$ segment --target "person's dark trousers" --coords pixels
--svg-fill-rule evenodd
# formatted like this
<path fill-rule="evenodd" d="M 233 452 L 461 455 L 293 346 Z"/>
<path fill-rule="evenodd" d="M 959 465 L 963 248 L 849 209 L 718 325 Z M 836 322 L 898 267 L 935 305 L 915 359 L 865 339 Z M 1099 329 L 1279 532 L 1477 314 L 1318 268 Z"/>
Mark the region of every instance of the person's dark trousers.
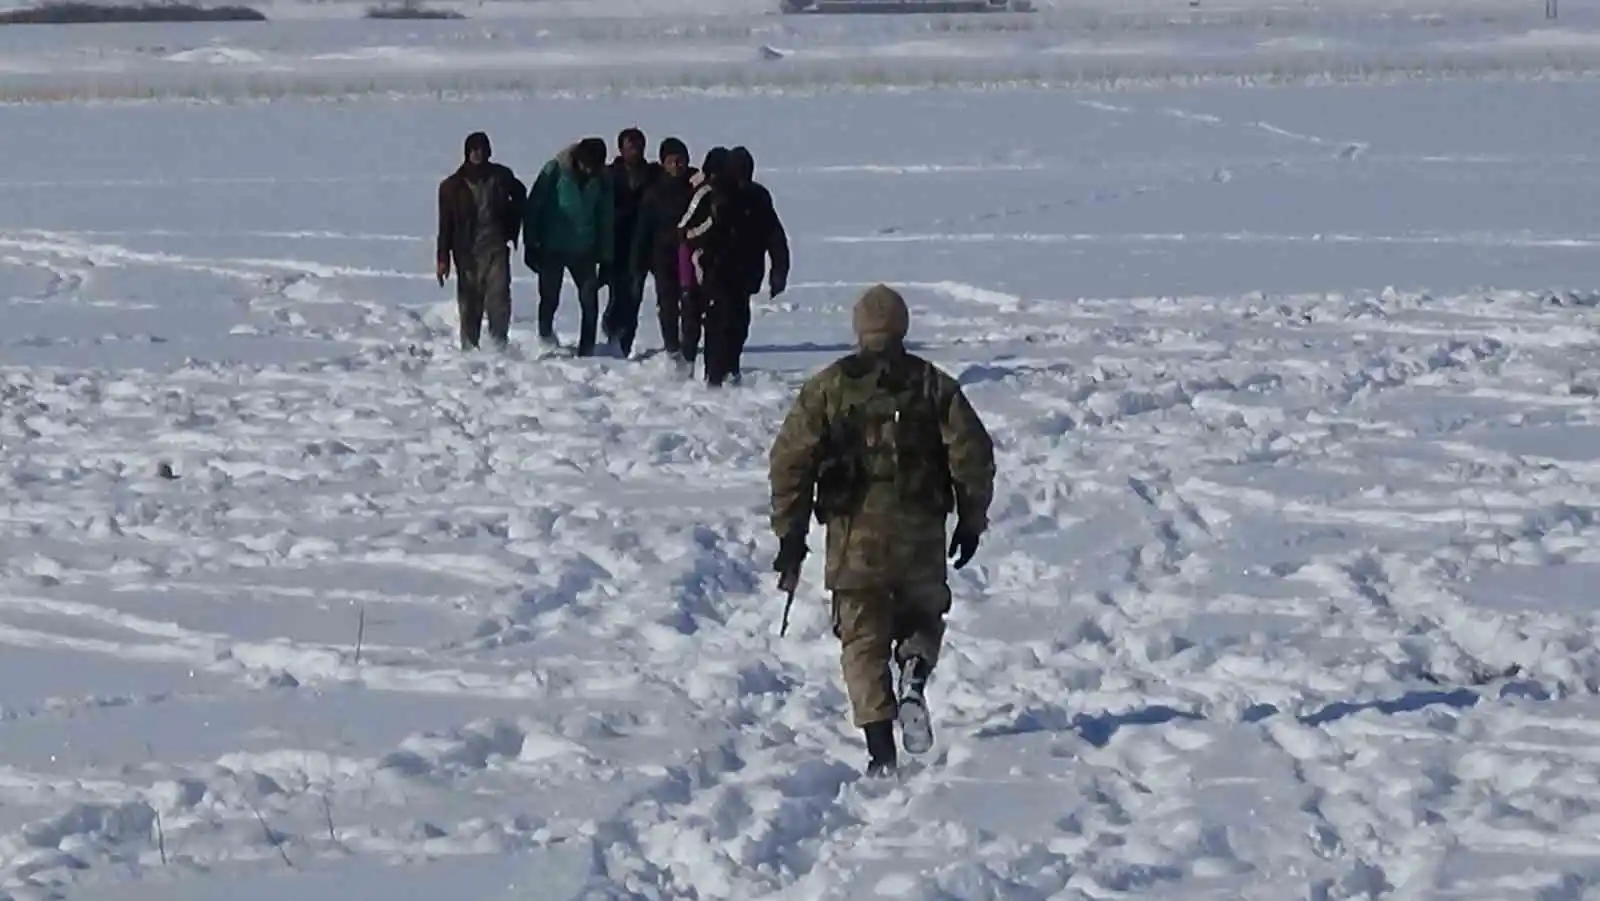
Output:
<path fill-rule="evenodd" d="M 727 330 L 728 352 L 728 374 L 735 379 L 742 378 L 741 366 L 743 351 L 748 341 L 752 320 L 752 295 L 741 293 L 729 295 L 725 322 Z"/>
<path fill-rule="evenodd" d="M 558 309 L 564 276 L 570 275 L 577 288 L 581 314 L 580 335 L 577 352 L 580 357 L 593 355 L 597 335 L 599 315 L 599 280 L 597 262 L 588 258 L 567 257 L 551 254 L 540 257 L 537 261 L 537 274 L 539 299 L 538 320 L 539 335 L 542 340 L 554 340 L 554 319 Z"/>
<path fill-rule="evenodd" d="M 638 323 L 643 291 L 643 278 L 629 275 L 618 275 L 608 290 L 608 302 L 602 321 L 602 328 L 608 338 L 615 340 L 620 351 L 625 355 L 630 354 L 638 332 Z"/>
<path fill-rule="evenodd" d="M 507 344 L 511 309 L 509 248 L 503 246 L 482 251 L 478 257 L 470 259 L 465 267 L 457 266 L 457 299 L 460 322 L 460 344 L 463 349 L 479 347 L 483 322 L 487 318 L 491 338 L 496 345 L 503 348 Z"/>
<path fill-rule="evenodd" d="M 683 289 L 679 282 L 676 261 L 659 264 L 650 272 L 655 292 L 658 320 L 664 351 L 669 356 L 679 354 L 681 347 L 682 317 L 681 308 Z"/>
<path fill-rule="evenodd" d="M 704 309 L 705 327 L 704 376 L 709 385 L 720 388 L 732 373 L 735 346 L 734 342 L 736 313 L 733 296 L 714 290 L 708 293 L 708 301 Z"/>
<path fill-rule="evenodd" d="M 483 295 L 471 273 L 463 273 L 457 266 L 457 285 L 456 296 L 459 318 L 459 337 L 460 345 L 463 350 L 479 348 L 483 321 L 485 317 L 485 303 Z"/>

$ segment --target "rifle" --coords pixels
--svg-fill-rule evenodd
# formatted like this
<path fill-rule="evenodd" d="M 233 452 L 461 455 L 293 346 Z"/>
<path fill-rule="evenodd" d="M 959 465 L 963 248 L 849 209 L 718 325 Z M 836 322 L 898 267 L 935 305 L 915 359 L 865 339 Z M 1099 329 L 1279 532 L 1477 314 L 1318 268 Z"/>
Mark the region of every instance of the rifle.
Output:
<path fill-rule="evenodd" d="M 791 610 L 799 582 L 799 566 L 792 570 L 781 574 L 778 583 L 779 589 L 787 594 L 780 632 L 780 638 L 786 635 Z"/>
<path fill-rule="evenodd" d="M 786 635 L 789 617 L 800 578 L 803 562 L 809 551 L 804 543 L 804 532 L 797 534 L 793 534 L 781 541 L 778 557 L 774 562 L 774 569 L 779 573 L 778 588 L 787 595 L 779 637 Z"/>

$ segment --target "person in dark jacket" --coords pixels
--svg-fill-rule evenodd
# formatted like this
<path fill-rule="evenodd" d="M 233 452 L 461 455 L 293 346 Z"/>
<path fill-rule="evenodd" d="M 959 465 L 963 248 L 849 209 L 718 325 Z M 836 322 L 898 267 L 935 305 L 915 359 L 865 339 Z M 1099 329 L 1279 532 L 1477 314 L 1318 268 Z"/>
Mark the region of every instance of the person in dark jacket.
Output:
<path fill-rule="evenodd" d="M 615 205 L 614 219 L 615 241 L 613 276 L 608 285 L 608 302 L 600 325 L 605 336 L 625 357 L 631 353 L 638 327 L 638 319 L 642 298 L 644 275 L 629 265 L 633 240 L 644 196 L 661 176 L 662 166 L 645 158 L 646 137 L 640 129 L 631 127 L 620 132 L 618 139 L 619 154 L 609 166 Z"/>
<path fill-rule="evenodd" d="M 453 262 L 456 275 L 460 344 L 463 350 L 479 348 L 483 320 L 487 317 L 492 341 L 502 350 L 507 346 L 512 307 L 509 245 L 517 242 L 526 188 L 509 167 L 490 162 L 492 148 L 487 133 L 476 132 L 465 138 L 463 164 L 440 183 L 438 191 L 438 226 L 436 242 L 436 277 L 441 288 L 450 276 Z"/>
<path fill-rule="evenodd" d="M 658 321 L 665 353 L 675 359 L 680 358 L 682 325 L 680 310 L 684 288 L 678 275 L 679 223 L 686 211 L 694 188 L 692 180 L 699 170 L 689 165 L 689 149 L 678 137 L 669 137 L 662 141 L 659 150 L 660 177 L 648 188 L 641 199 L 632 236 L 628 268 L 642 292 L 643 281 L 647 276 L 653 281 L 657 307 Z"/>
<path fill-rule="evenodd" d="M 570 275 L 577 288 L 581 312 L 580 336 L 577 351 L 579 356 L 593 355 L 599 316 L 598 296 L 601 285 L 608 283 L 615 250 L 613 219 L 615 211 L 610 178 L 606 165 L 607 146 L 601 138 L 589 137 L 565 148 L 543 167 L 528 193 L 523 225 L 524 259 L 538 279 L 540 340 L 548 346 L 555 345 L 554 320 L 565 275 Z"/>
<path fill-rule="evenodd" d="M 682 243 L 689 253 L 689 269 L 679 277 L 693 283 L 685 286 L 681 313 L 683 325 L 681 344 L 683 368 L 691 371 L 703 335 L 705 347 L 704 375 L 709 386 L 721 387 L 730 372 L 725 353 L 726 342 L 719 339 L 726 331 L 727 306 L 723 301 L 728 286 L 726 261 L 732 244 L 729 231 L 732 224 L 730 184 L 724 174 L 729 154 L 727 148 L 719 146 L 708 151 L 700 171 L 692 181 L 694 189 L 687 209 L 679 223 Z"/>
<path fill-rule="evenodd" d="M 730 197 L 725 285 L 720 301 L 724 306 L 720 356 L 725 362 L 729 376 L 735 383 L 741 379 L 741 357 L 749 336 L 752 316 L 752 296 L 760 291 L 763 277 L 767 276 L 770 298 L 776 298 L 786 290 L 790 266 L 790 254 L 786 232 L 767 188 L 754 180 L 754 162 L 752 153 L 742 145 L 729 150 L 726 172 Z M 766 270 L 769 256 L 771 263 L 770 276 Z"/>

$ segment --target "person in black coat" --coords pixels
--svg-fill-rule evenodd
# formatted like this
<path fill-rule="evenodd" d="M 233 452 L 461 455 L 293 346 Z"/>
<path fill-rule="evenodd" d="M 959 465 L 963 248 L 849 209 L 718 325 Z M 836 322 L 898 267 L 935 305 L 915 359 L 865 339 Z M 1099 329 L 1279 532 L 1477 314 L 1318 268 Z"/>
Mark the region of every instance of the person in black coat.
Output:
<path fill-rule="evenodd" d="M 727 243 L 721 302 L 725 306 L 721 324 L 723 328 L 721 357 L 731 379 L 737 382 L 741 377 L 741 357 L 749 336 L 752 317 L 752 297 L 760 291 L 764 275 L 768 284 L 770 298 L 776 298 L 786 290 L 791 261 L 787 235 L 768 189 L 754 180 L 754 162 L 752 153 L 742 145 L 729 150 L 726 173 L 731 197 L 725 231 Z"/>
<path fill-rule="evenodd" d="M 694 179 L 699 170 L 689 165 L 689 149 L 678 137 L 669 137 L 661 142 L 659 153 L 661 175 L 645 192 L 640 202 L 629 255 L 629 270 L 640 287 L 647 276 L 653 281 L 660 331 L 664 350 L 669 356 L 682 359 L 682 299 L 687 287 L 680 282 L 678 257 L 681 240 L 679 225 L 696 187 Z"/>
<path fill-rule="evenodd" d="M 725 300 L 737 291 L 728 263 L 733 244 L 730 230 L 738 219 L 733 214 L 733 183 L 726 174 L 729 149 L 718 145 L 707 152 L 699 173 L 690 182 L 695 188 L 679 227 L 684 254 L 680 259 L 680 279 L 685 288 L 682 299 L 681 370 L 691 372 L 702 336 L 704 340 L 704 376 L 709 387 L 721 387 L 733 372 L 728 353 L 729 313 L 733 306 Z"/>
<path fill-rule="evenodd" d="M 609 281 L 607 306 L 601 321 L 602 332 L 624 356 L 630 354 L 636 336 L 645 274 L 634 270 L 630 263 L 633 241 L 645 196 L 662 175 L 662 165 L 645 159 L 646 138 L 640 129 L 631 127 L 621 131 L 618 137 L 619 154 L 609 166 L 614 196 L 615 260 Z"/>

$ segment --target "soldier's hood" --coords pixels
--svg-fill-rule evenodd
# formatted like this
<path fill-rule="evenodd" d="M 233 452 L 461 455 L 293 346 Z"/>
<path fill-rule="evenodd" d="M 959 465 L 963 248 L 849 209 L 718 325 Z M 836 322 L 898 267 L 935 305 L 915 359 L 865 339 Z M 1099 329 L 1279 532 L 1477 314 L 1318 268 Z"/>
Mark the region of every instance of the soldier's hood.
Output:
<path fill-rule="evenodd" d="M 909 310 L 902 296 L 888 285 L 878 284 L 866 290 L 856 303 L 852 311 L 852 328 L 862 349 L 881 352 L 901 345 L 909 330 Z"/>

